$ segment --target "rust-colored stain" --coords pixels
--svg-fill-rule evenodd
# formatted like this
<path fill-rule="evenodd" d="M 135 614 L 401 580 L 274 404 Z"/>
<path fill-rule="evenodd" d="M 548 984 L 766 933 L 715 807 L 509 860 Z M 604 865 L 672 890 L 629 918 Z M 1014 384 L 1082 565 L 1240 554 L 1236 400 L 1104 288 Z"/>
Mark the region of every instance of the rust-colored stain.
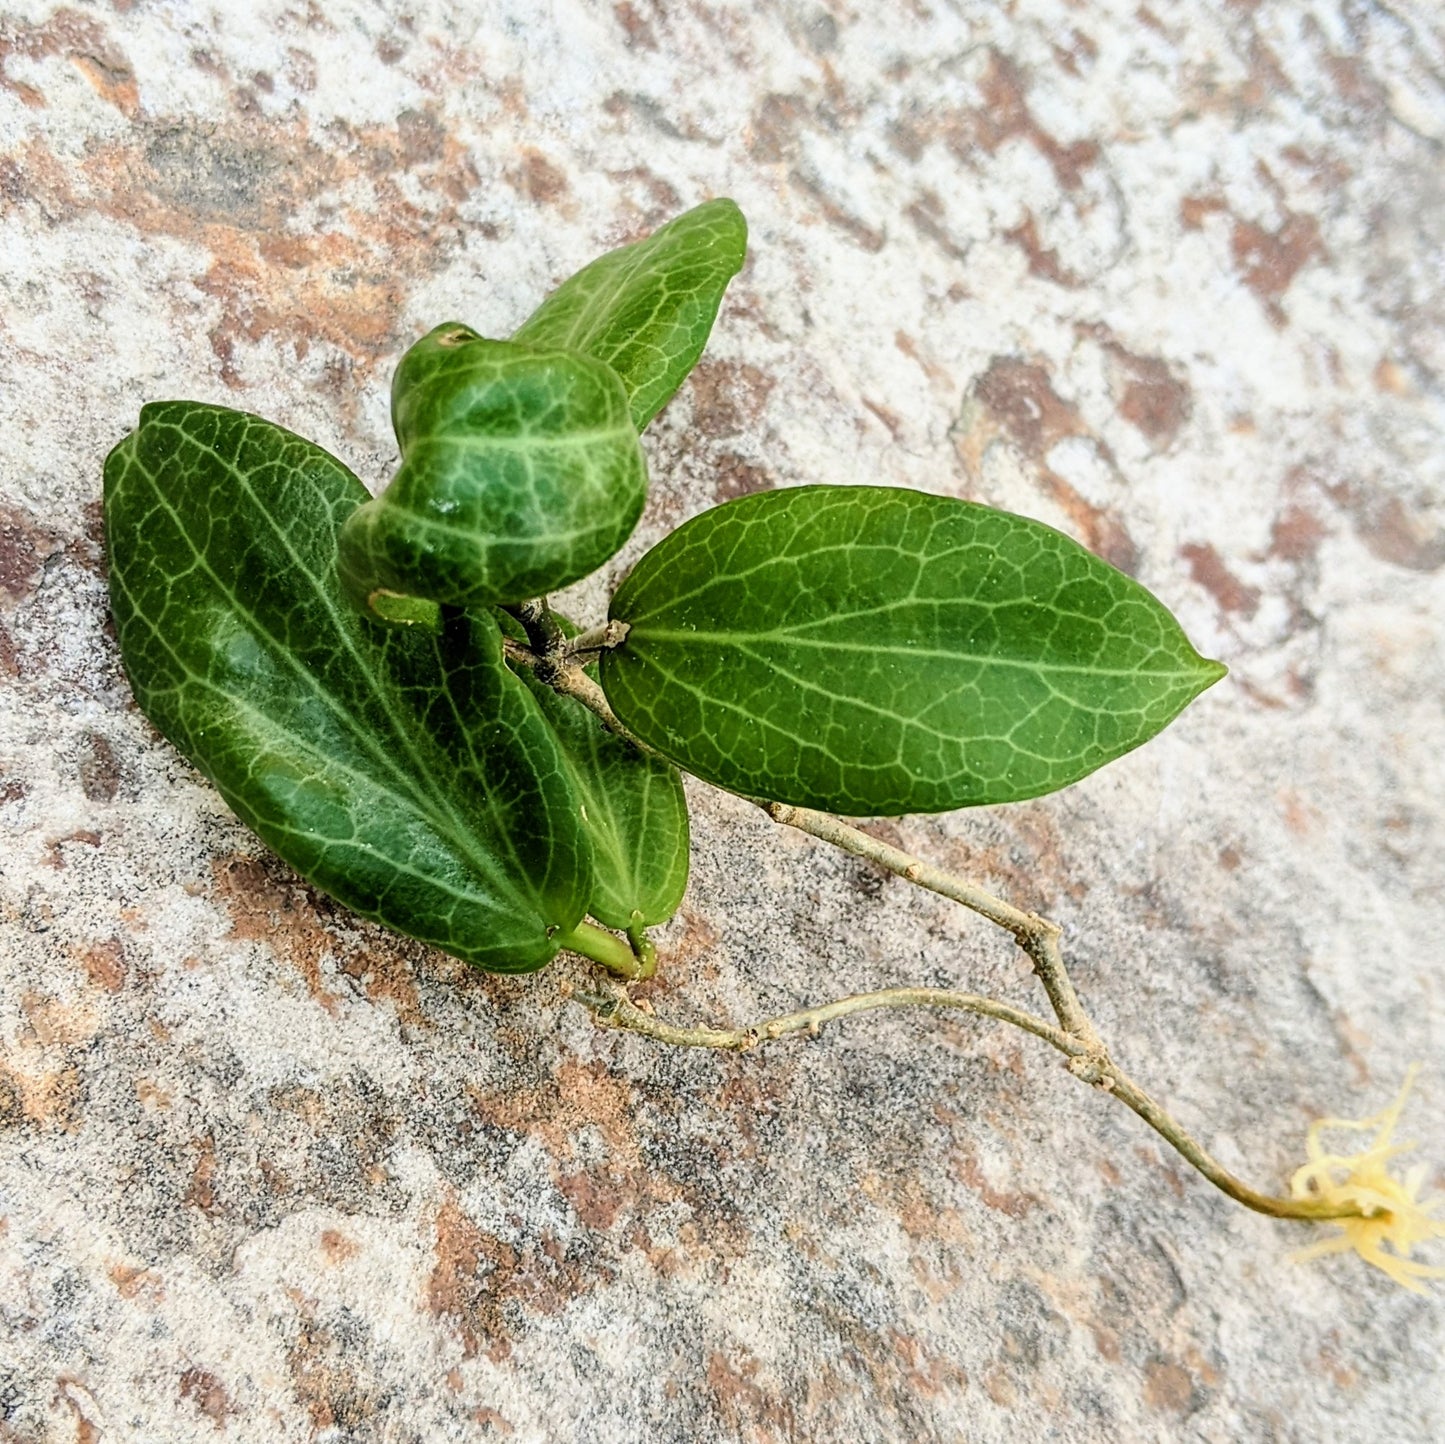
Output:
<path fill-rule="evenodd" d="M 1270 231 L 1253 222 L 1236 219 L 1231 236 L 1231 251 L 1246 285 L 1260 300 L 1271 320 L 1277 325 L 1283 325 L 1286 318 L 1280 302 L 1304 264 L 1322 254 L 1319 223 L 1314 216 L 1290 214 L 1276 230 Z"/>
<path fill-rule="evenodd" d="M 478 1227 L 454 1199 L 447 1199 L 437 1213 L 434 1261 L 427 1287 L 427 1305 L 432 1314 L 453 1324 L 467 1358 L 482 1352 L 496 1364 L 511 1355 L 515 1333 L 526 1328 L 525 1313 L 558 1314 L 604 1280 L 604 1270 L 583 1271 L 546 1233 L 519 1249 Z"/>
<path fill-rule="evenodd" d="M 8 65 L 12 55 L 33 62 L 60 54 L 70 61 L 103 99 L 132 121 L 138 113 L 138 91 L 132 66 L 98 21 L 66 6 L 43 22 L 32 25 L 6 18 L 0 25 L 0 90 L 7 91 L 33 110 L 47 107 L 46 97 L 33 85 L 16 80 L 9 74 Z"/>
<path fill-rule="evenodd" d="M 1192 1411 L 1194 1399 L 1194 1382 L 1188 1370 L 1177 1364 L 1164 1360 L 1152 1360 L 1145 1366 L 1144 1397 L 1149 1407 L 1156 1412 L 1184 1415 Z"/>
<path fill-rule="evenodd" d="M 797 1419 L 792 1402 L 777 1390 L 765 1388 L 757 1382 L 760 1371 L 760 1361 L 740 1347 L 725 1354 L 717 1351 L 708 1358 L 706 1369 L 707 1386 L 718 1406 L 718 1415 L 724 1426 L 734 1437 L 756 1444 L 779 1444 L 797 1437 Z"/>
<path fill-rule="evenodd" d="M 39 587 L 44 574 L 45 563 L 63 549 L 63 539 L 28 513 L 16 506 L 0 502 L 0 602 L 12 607 L 31 598 Z"/>
<path fill-rule="evenodd" d="M 1028 104 L 1023 70 L 1010 58 L 995 50 L 990 52 L 988 66 L 981 84 L 983 104 L 974 117 L 975 141 L 990 153 L 995 153 L 1005 141 L 1016 138 L 1027 140 L 1050 165 L 1059 184 L 1067 190 L 1077 190 L 1082 184 L 1084 172 L 1096 164 L 1099 156 L 1099 146 L 1092 140 L 1079 140 L 1067 145 L 1060 142 L 1037 121 Z"/>
<path fill-rule="evenodd" d="M 200 1367 L 193 1367 L 184 1371 L 179 1377 L 179 1391 L 181 1398 L 188 1401 L 217 1428 L 223 1427 L 226 1419 L 233 1411 L 228 1393 L 216 1375 Z"/>
<path fill-rule="evenodd" d="M 118 993 L 125 985 L 127 974 L 124 948 L 119 938 L 112 937 L 78 949 L 76 955 L 89 980 L 109 993 Z"/>
<path fill-rule="evenodd" d="M 1031 210 L 1025 207 L 1024 218 L 1019 225 L 1002 233 L 1006 238 L 1022 250 L 1027 260 L 1030 273 L 1065 288 L 1077 288 L 1083 284 L 1081 279 L 1060 262 L 1057 249 L 1045 246 L 1040 237 L 1036 219 Z"/>
<path fill-rule="evenodd" d="M 761 418 L 777 379 L 754 364 L 717 360 L 702 360 L 691 373 L 687 384 L 693 407 L 693 426 L 702 436 L 712 439 L 729 438 L 754 429 Z"/>
<path fill-rule="evenodd" d="M 241 940 L 263 942 L 300 973 L 311 996 L 334 1016 L 339 1012 L 340 997 L 326 988 L 322 980 L 322 958 L 333 949 L 332 939 L 316 911 L 313 894 L 297 878 L 285 876 L 280 862 L 238 854 L 216 860 L 212 867 L 217 896 L 231 920 L 231 935 Z"/>
<path fill-rule="evenodd" d="M 1245 583 L 1231 571 L 1218 551 L 1210 543 L 1189 543 L 1180 548 L 1180 556 L 1187 563 L 1191 578 L 1208 592 L 1222 612 L 1230 616 L 1252 617 L 1257 610 L 1261 599 L 1261 590 Z"/>

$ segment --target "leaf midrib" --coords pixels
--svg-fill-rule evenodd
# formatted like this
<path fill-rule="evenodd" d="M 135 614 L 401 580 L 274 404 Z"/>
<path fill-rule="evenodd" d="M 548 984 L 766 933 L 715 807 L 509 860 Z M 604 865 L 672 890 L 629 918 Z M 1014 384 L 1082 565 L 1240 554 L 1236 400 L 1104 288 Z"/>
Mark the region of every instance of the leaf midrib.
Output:
<path fill-rule="evenodd" d="M 802 637 L 794 633 L 775 630 L 714 632 L 659 629 L 634 621 L 625 647 L 641 640 L 692 644 L 702 642 L 732 648 L 745 648 L 747 643 L 772 640 L 782 645 L 890 656 L 1004 667 L 1041 674 L 1050 673 L 1126 678 L 1144 676 L 1159 680 L 1200 680 L 1203 669 L 1163 671 L 1146 667 L 1128 668 L 1108 668 L 1048 662 L 1040 663 L 989 654 L 900 647 Z"/>
<path fill-rule="evenodd" d="M 469 862 L 487 876 L 492 871 L 486 855 L 470 846 L 470 832 L 447 796 L 437 791 L 432 771 L 417 753 L 409 733 L 392 710 L 390 696 L 374 682 L 373 670 L 364 662 L 314 573 L 303 564 L 287 537 L 250 486 L 245 474 L 216 450 L 174 423 L 152 420 L 151 425 L 167 427 L 212 457 L 234 477 L 279 541 L 300 574 L 306 577 L 350 656 L 378 702 L 392 730 L 418 771 L 413 775 L 398 767 L 384 749 L 377 746 L 368 729 L 358 728 L 337 697 L 303 666 L 288 645 L 278 639 L 221 579 L 197 545 L 179 513 L 172 507 L 151 471 L 132 458 L 135 469 L 144 477 L 162 509 L 170 515 L 198 565 L 211 579 L 215 586 L 270 644 L 273 654 L 279 653 L 291 671 L 308 685 L 350 736 L 360 740 L 366 753 L 402 785 L 402 793 L 382 789 L 408 803 L 435 827 L 440 836 L 450 838 Z M 200 681 L 140 609 L 133 607 L 133 615 L 144 619 L 190 678 Z M 429 784 L 419 793 L 413 783 L 418 775 Z"/>

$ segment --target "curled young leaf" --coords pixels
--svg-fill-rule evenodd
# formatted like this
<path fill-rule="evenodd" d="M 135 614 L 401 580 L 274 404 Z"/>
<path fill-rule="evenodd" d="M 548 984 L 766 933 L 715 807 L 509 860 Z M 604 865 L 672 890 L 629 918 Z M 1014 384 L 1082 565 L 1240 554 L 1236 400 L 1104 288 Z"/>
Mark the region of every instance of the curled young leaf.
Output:
<path fill-rule="evenodd" d="M 1146 589 L 1045 524 L 967 502 L 893 488 L 812 486 L 747 496 L 697 516 L 646 554 L 614 597 L 610 614 L 629 625 L 626 641 L 603 656 L 600 678 L 610 703 L 624 723 L 648 744 L 707 781 L 747 795 L 859 816 L 927 812 L 1030 798 L 1060 788 L 1148 740 L 1225 671 L 1196 653 L 1170 613 Z"/>
<path fill-rule="evenodd" d="M 674 915 L 685 891 L 689 866 L 689 818 L 682 780 L 676 768 L 610 732 L 595 715 L 575 700 L 545 685 L 528 667 L 517 668 L 557 733 L 581 797 L 583 825 L 593 845 L 593 885 L 586 911 L 603 925 L 623 931 L 662 924 Z M 525 635 L 514 620 L 502 612 L 498 617 L 505 633 L 520 641 Z M 552 614 L 569 637 L 577 630 L 565 617 Z M 586 669 L 595 681 L 596 666 Z"/>
<path fill-rule="evenodd" d="M 337 532 L 368 495 L 360 482 L 326 451 L 255 416 L 199 403 L 167 402 L 144 407 L 139 428 L 111 452 L 105 464 L 105 516 L 112 603 L 124 664 L 142 711 L 217 787 L 239 817 L 304 877 L 364 916 L 493 971 L 527 971 L 544 965 L 584 913 L 591 886 L 590 845 L 580 825 L 580 802 L 554 732 L 529 692 L 502 661 L 500 633 L 490 615 L 448 611 L 436 633 L 374 626 L 345 603 L 337 579 Z"/>
<path fill-rule="evenodd" d="M 434 602 L 474 607 L 526 599 L 579 580 L 607 560 L 631 534 L 646 498 L 647 474 L 622 385 L 609 366 L 578 353 L 485 340 L 461 324 L 440 325 L 406 352 L 393 380 L 391 411 L 403 462 L 387 489 L 348 517 L 340 539 L 341 579 L 352 602 L 383 621 L 435 624 Z"/>
<path fill-rule="evenodd" d="M 533 347 L 562 347 L 589 355 L 609 365 L 623 381 L 636 430 L 642 431 L 676 391 L 703 352 L 728 282 L 744 265 L 747 237 L 746 219 L 733 201 L 719 198 L 686 211 L 645 239 L 608 252 L 572 276 L 550 295 L 514 335 L 513 341 Z"/>

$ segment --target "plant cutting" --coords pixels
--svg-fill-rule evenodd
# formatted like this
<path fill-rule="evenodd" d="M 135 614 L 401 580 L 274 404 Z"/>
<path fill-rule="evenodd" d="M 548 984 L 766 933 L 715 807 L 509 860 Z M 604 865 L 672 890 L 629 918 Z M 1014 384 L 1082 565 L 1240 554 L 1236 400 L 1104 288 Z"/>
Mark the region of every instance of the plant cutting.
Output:
<path fill-rule="evenodd" d="M 141 710 L 217 787 L 236 814 L 305 879 L 364 916 L 493 972 L 532 972 L 566 949 L 596 964 L 596 982 L 572 991 L 601 1024 L 672 1044 L 741 1050 L 871 1008 L 920 1006 L 967 1011 L 1015 1025 L 1057 1048 L 1076 1077 L 1124 1102 L 1217 1188 L 1261 1214 L 1335 1224 L 1340 1240 L 1411 1288 L 1434 1274 L 1412 1251 L 1445 1231 L 1419 1176 L 1393 1181 L 1386 1169 L 1398 1105 L 1364 1154 L 1331 1156 L 1311 1133 L 1311 1160 L 1287 1196 L 1258 1192 L 1225 1169 L 1114 1061 L 1068 979 L 1058 926 L 891 847 L 842 819 L 1004 804 L 1057 791 L 1147 741 L 1225 671 L 1196 652 L 1169 611 L 1141 585 L 1043 523 L 951 497 L 878 486 L 802 486 L 750 495 L 696 515 L 644 555 L 612 597 L 607 619 L 579 628 L 550 608 L 547 595 L 597 570 L 628 540 L 649 486 L 639 436 L 696 364 L 746 245 L 746 223 L 733 203 L 718 199 L 595 261 L 556 289 L 508 340 L 487 339 L 457 321 L 436 327 L 401 358 L 391 395 L 401 465 L 379 496 L 323 449 L 251 414 L 183 400 L 152 403 L 105 463 L 105 510 L 112 602 L 123 661 Z M 859 994 L 737 1030 L 665 1023 L 627 991 L 659 965 L 649 929 L 673 916 L 688 880 L 688 821 L 681 770 L 754 802 L 774 818 L 965 906 L 1007 931 L 1032 962 L 1053 1017 L 968 992 L 914 987 Z"/>

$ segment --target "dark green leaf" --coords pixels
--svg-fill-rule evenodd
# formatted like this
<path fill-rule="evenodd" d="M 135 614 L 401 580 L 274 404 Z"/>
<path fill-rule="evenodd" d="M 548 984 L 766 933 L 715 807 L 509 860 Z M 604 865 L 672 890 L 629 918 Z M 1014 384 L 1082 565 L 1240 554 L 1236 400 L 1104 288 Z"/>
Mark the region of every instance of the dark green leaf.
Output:
<path fill-rule="evenodd" d="M 436 328 L 408 351 L 394 377 L 391 408 L 403 463 L 384 494 L 354 511 L 341 532 L 341 575 L 351 600 L 384 620 L 434 623 L 435 611 L 400 598 L 473 606 L 527 599 L 576 581 L 606 561 L 629 536 L 646 499 L 646 468 L 620 381 L 607 365 L 579 354 L 484 340 L 463 325 L 452 323 Z"/>
<path fill-rule="evenodd" d="M 590 887 L 590 855 L 568 766 L 535 700 L 502 662 L 500 635 L 490 615 L 449 612 L 437 634 L 377 626 L 344 604 L 336 577 L 337 535 L 345 518 L 367 499 L 364 487 L 340 463 L 312 444 L 251 415 L 197 403 L 169 402 L 144 407 L 139 428 L 112 452 L 105 466 L 105 511 L 113 606 L 125 667 L 144 714 L 214 782 L 236 813 L 301 874 L 356 911 L 488 969 L 520 972 L 544 965 L 584 912 Z"/>
<path fill-rule="evenodd" d="M 1030 798 L 1064 786 L 1152 737 L 1225 670 L 1195 653 L 1170 613 L 1141 586 L 1042 523 L 965 502 L 906 490 L 860 487 L 803 487 L 753 495 L 702 513 L 645 555 L 613 599 L 612 616 L 630 625 L 624 645 L 603 655 L 602 684 L 618 716 L 642 739 L 700 777 L 744 794 L 861 816 L 934 811 Z"/>
<path fill-rule="evenodd" d="M 635 426 L 640 432 L 674 394 L 703 351 L 728 282 L 743 267 L 748 229 L 739 208 L 729 199 L 715 199 L 682 214 L 645 239 L 607 253 L 564 282 L 517 331 L 512 340 L 529 346 L 563 347 L 595 357 L 616 370 L 625 385 Z"/>
<path fill-rule="evenodd" d="M 529 668 L 517 667 L 559 735 L 583 801 L 584 826 L 592 842 L 595 878 L 587 912 L 606 926 L 622 930 L 664 923 L 673 915 L 685 891 L 689 862 L 689 819 L 682 781 L 677 769 L 610 733 L 586 707 L 540 682 Z M 525 633 L 511 618 L 501 614 L 503 630 L 520 641 Z M 569 636 L 577 630 L 565 617 L 553 614 Z M 595 666 L 587 670 L 595 678 Z"/>

